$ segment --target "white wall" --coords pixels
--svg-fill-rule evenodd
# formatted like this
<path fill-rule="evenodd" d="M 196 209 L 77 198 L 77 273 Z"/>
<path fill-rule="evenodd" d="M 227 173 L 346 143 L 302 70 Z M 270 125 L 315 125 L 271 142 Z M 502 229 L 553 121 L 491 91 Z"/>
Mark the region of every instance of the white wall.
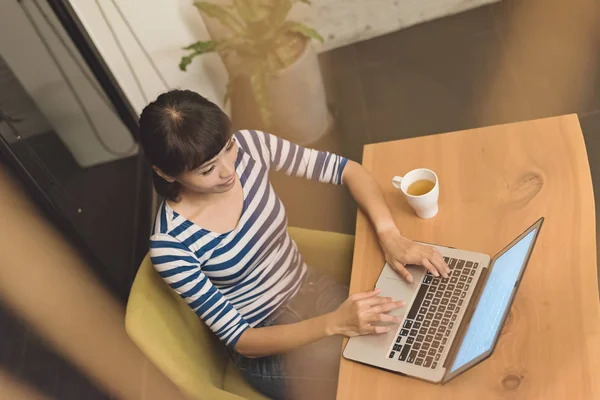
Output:
<path fill-rule="evenodd" d="M 50 125 L 69 149 L 80 166 L 90 166 L 133 154 L 137 151 L 132 136 L 117 116 L 101 91 L 97 90 L 97 84 L 76 51 L 74 59 L 51 29 L 31 0 L 25 0 L 20 3 L 31 13 L 33 25 L 17 1 L 0 1 L 0 53 L 8 66 L 35 103 Z M 37 1 L 49 18 L 51 24 L 61 31 L 60 35 L 67 40 L 67 46 L 73 47 L 45 1 Z M 38 27 L 49 48 L 48 50 L 37 35 L 33 24 Z M 93 127 L 95 127 L 104 145 L 95 137 Z M 88 119 L 82 109 L 87 110 Z"/>
<path fill-rule="evenodd" d="M 184 88 L 196 91 L 222 106 L 227 73 L 218 55 L 209 55 L 198 58 L 189 67 L 187 73 L 178 69 L 179 60 L 185 53 L 181 48 L 198 40 L 209 39 L 201 17 L 190 0 L 68 0 L 136 111 L 141 112 L 144 106 L 162 92 L 170 88 Z M 127 59 L 120 49 L 110 29 L 109 23 L 125 51 Z M 132 71 L 134 71 L 141 85 L 137 84 Z"/>
<path fill-rule="evenodd" d="M 423 22 L 454 14 L 486 4 L 493 3 L 500 0 L 312 0 L 313 6 L 309 7 L 297 6 L 294 10 L 294 17 L 313 26 L 325 39 L 325 44 L 319 47 L 319 51 L 324 51 L 395 31 Z"/>
<path fill-rule="evenodd" d="M 461 12 L 484 5 L 500 1 L 501 0 L 310 0 L 313 4 L 309 6 L 298 1 L 290 13 L 290 19 L 303 22 L 317 30 L 324 39 L 324 43 L 315 42 L 315 47 L 318 53 L 403 29 L 413 25 Z M 209 22 L 211 32 L 217 32 L 217 36 L 223 36 L 223 29 L 216 23 Z M 234 0 L 208 0 L 217 4 L 231 4 Z M 195 0 L 186 0 L 191 3 Z"/>

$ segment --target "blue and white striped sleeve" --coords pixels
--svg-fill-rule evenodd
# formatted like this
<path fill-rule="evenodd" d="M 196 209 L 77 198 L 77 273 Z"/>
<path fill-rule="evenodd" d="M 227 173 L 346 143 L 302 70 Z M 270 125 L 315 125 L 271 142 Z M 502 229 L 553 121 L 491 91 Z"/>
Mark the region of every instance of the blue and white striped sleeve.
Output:
<path fill-rule="evenodd" d="M 268 159 L 269 167 L 278 171 L 281 171 L 290 176 L 296 176 L 325 183 L 329 183 L 338 185 L 342 184 L 342 173 L 348 161 L 346 158 L 329 152 L 305 148 L 296 144 L 267 133 L 259 131 L 243 131 L 244 136 L 250 136 L 247 142 L 261 143 L 263 149 L 264 157 Z"/>
<path fill-rule="evenodd" d="M 166 234 L 154 234 L 150 240 L 150 254 L 152 263 L 159 274 L 186 302 L 192 309 L 217 336 L 230 348 L 234 348 L 239 338 L 249 325 L 223 294 L 215 287 L 202 271 L 198 260 L 193 253 L 182 243 L 170 235 Z"/>

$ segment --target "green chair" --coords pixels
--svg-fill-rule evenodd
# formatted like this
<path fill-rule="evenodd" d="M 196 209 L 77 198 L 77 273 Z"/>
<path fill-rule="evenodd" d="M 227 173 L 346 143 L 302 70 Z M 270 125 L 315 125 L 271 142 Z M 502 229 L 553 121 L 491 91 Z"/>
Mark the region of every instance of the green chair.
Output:
<path fill-rule="evenodd" d="M 139 269 L 130 293 L 126 313 L 126 332 L 148 358 L 185 393 L 196 399 L 218 400 L 233 399 L 268 399 L 248 385 L 230 360 L 226 348 L 176 293 L 161 279 L 152 266 L 149 256 L 145 257 Z M 329 274 L 341 283 L 349 283 L 354 243 L 354 237 L 349 235 L 297 228 L 289 228 L 289 233 L 296 242 L 307 264 Z"/>

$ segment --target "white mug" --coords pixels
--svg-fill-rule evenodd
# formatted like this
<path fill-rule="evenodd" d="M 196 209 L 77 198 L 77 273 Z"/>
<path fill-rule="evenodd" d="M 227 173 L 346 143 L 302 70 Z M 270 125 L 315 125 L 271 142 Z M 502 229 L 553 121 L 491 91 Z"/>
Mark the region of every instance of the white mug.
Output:
<path fill-rule="evenodd" d="M 438 212 L 439 186 L 438 176 L 433 171 L 424 168 L 409 171 L 404 177 L 398 176 L 394 176 L 392 180 L 392 185 L 397 189 L 401 190 L 408 202 L 420 218 L 426 219 L 434 217 Z M 434 187 L 428 193 L 418 196 L 409 195 L 407 191 L 410 185 L 419 180 L 428 180 L 434 182 Z"/>

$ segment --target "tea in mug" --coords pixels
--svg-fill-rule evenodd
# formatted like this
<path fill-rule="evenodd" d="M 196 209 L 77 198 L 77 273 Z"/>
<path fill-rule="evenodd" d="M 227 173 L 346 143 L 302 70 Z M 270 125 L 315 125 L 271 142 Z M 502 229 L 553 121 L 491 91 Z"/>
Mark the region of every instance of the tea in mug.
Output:
<path fill-rule="evenodd" d="M 407 190 L 407 194 L 414 196 L 419 196 L 424 195 L 430 192 L 435 186 L 435 182 L 426 179 L 422 179 L 414 182 L 409 186 Z"/>

